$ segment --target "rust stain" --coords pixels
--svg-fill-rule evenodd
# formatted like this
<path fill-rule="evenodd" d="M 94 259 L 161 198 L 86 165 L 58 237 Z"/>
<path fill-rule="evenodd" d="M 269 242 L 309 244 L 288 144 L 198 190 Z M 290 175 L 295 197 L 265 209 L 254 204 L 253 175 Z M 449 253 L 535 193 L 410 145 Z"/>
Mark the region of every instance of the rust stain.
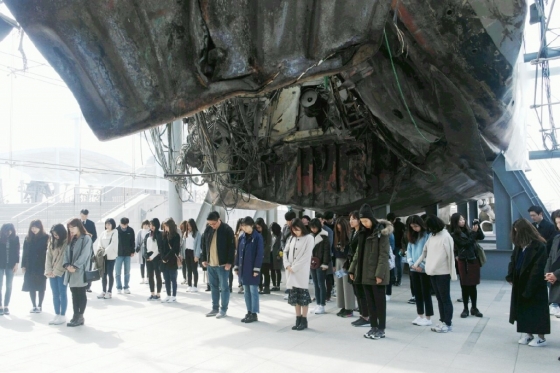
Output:
<path fill-rule="evenodd" d="M 433 56 L 436 55 L 434 51 L 426 41 L 421 30 L 416 24 L 412 16 L 404 6 L 402 2 L 396 0 L 392 0 L 391 8 L 395 11 L 396 6 L 398 1 L 398 14 L 401 21 L 406 27 L 417 42 L 425 50 Z"/>

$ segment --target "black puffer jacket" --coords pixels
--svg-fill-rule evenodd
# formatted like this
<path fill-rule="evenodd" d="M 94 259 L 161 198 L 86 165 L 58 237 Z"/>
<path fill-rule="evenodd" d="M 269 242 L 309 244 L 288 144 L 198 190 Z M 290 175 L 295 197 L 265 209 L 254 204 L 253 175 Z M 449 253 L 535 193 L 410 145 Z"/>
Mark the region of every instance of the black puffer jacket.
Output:
<path fill-rule="evenodd" d="M 324 230 L 322 230 L 314 237 L 315 245 L 313 249 L 312 256 L 319 258 L 322 268 L 328 268 L 331 256 L 330 253 L 330 242 L 328 237 L 328 233 Z"/>

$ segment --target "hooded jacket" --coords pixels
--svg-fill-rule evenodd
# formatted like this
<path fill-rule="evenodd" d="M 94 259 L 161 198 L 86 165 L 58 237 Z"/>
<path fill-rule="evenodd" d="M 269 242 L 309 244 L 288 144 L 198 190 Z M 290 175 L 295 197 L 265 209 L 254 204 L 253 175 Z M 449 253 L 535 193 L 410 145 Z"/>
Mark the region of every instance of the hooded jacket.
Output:
<path fill-rule="evenodd" d="M 314 246 L 312 256 L 319 258 L 321 265 L 321 269 L 327 269 L 329 266 L 330 256 L 331 258 L 330 251 L 330 243 L 328 235 L 328 232 L 323 229 L 314 237 Z"/>
<path fill-rule="evenodd" d="M 390 250 L 389 237 L 393 232 L 393 226 L 388 220 L 378 220 L 378 224 L 370 230 L 364 229 L 360 230 L 358 234 L 358 245 L 348 272 L 354 275 L 354 284 L 371 285 L 388 285 L 390 280 L 389 253 Z M 377 284 L 376 278 L 381 278 L 382 282 Z"/>

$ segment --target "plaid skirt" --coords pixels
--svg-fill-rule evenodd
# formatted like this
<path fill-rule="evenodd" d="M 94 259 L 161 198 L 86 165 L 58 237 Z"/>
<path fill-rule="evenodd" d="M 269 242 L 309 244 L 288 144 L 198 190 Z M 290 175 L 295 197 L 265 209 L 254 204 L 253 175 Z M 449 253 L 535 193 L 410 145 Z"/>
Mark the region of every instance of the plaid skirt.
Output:
<path fill-rule="evenodd" d="M 310 304 L 311 302 L 311 298 L 308 289 L 304 289 L 298 288 L 293 287 L 289 292 L 288 303 L 293 306 L 299 305 L 300 306 L 306 306 Z"/>

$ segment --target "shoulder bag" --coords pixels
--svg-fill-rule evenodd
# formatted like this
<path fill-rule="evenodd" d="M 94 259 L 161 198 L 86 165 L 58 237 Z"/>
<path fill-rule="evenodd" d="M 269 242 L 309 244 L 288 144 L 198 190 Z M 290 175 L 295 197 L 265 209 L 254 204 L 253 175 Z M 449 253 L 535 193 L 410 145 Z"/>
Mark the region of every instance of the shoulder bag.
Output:
<path fill-rule="evenodd" d="M 475 252 L 477 258 L 478 258 L 481 267 L 485 264 L 487 260 L 485 252 L 478 242 L 475 242 Z"/>

